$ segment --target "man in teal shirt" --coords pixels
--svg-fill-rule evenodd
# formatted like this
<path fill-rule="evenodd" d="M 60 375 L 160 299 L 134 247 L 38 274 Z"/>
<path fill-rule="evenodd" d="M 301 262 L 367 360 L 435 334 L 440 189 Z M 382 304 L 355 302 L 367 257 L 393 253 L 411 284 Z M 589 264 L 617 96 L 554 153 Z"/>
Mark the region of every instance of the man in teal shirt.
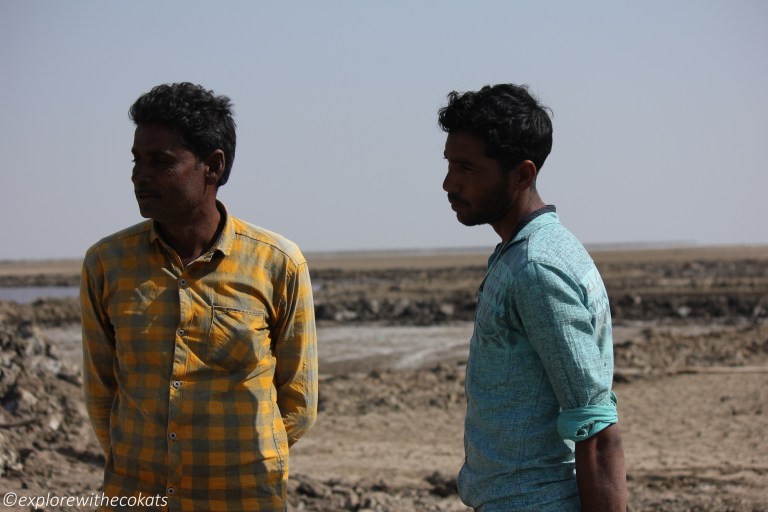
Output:
<path fill-rule="evenodd" d="M 613 359 L 610 311 L 606 290 L 596 267 L 581 243 L 560 222 L 554 206 L 544 204 L 536 188 L 537 175 L 552 147 L 552 126 L 547 112 L 524 87 L 505 83 L 462 94 L 450 92 L 448 105 L 439 111 L 440 127 L 448 133 L 444 154 L 449 166 L 443 185 L 459 221 L 466 225 L 490 224 L 502 240 L 488 262 L 488 270 L 479 290 L 474 331 L 470 345 L 466 382 L 468 407 L 465 423 L 465 462 L 458 478 L 459 494 L 463 502 L 481 512 L 508 511 L 626 511 L 626 475 L 615 397 L 612 391 Z"/>

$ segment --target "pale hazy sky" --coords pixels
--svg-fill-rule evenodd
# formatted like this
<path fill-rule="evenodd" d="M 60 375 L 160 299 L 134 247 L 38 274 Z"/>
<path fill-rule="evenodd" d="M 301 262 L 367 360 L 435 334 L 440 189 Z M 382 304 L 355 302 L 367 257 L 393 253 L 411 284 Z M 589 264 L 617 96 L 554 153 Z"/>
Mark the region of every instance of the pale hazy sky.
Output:
<path fill-rule="evenodd" d="M 0 152 L 3 182 L 0 192 L 1 259 L 78 257 L 98 238 L 140 221 L 130 181 L 133 126 L 126 114 L 130 104 L 158 83 L 193 81 L 233 99 L 238 127 L 238 147 L 231 179 L 218 193 L 232 214 L 292 238 L 306 251 L 493 246 L 498 239 L 489 226 L 466 228 L 457 222 L 442 190 L 444 135 L 436 125 L 436 113 L 451 90 L 465 91 L 500 82 L 526 83 L 554 113 L 554 148 L 540 175 L 539 188 L 545 201 L 557 205 L 562 221 L 587 244 L 647 243 L 768 244 L 768 169 L 765 150 L 768 143 L 768 2 L 760 1 L 475 1 L 327 1 L 265 2 L 0 0 Z"/>

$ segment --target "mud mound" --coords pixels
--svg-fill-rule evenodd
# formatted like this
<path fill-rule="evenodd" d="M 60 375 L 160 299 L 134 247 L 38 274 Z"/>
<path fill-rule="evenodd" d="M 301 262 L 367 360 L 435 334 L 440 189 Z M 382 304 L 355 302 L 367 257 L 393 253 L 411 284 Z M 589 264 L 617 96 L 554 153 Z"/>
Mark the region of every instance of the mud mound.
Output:
<path fill-rule="evenodd" d="M 48 491 L 80 492 L 84 494 L 98 489 L 98 469 L 103 466 L 103 459 L 93 436 L 83 402 L 80 370 L 60 355 L 56 346 L 45 339 L 36 325 L 23 321 L 16 325 L 0 324 L 0 476 L 6 483 L 4 487 L 18 490 L 25 489 L 44 496 Z"/>
<path fill-rule="evenodd" d="M 628 489 L 632 499 L 627 512 L 658 511 L 703 512 L 718 511 L 741 512 L 762 512 L 766 511 L 764 484 L 744 474 L 724 474 L 719 469 L 708 476 L 689 471 L 679 471 L 668 474 L 648 474 L 635 477 L 629 476 Z"/>
<path fill-rule="evenodd" d="M 79 300 L 75 298 L 63 298 L 57 299 L 50 298 L 37 300 L 29 304 L 20 304 L 10 301 L 0 301 L 0 322 L 10 325 L 14 325 L 22 323 L 29 323 L 41 326 L 57 326 L 80 322 L 80 307 Z"/>
<path fill-rule="evenodd" d="M 12 274 L 0 275 L 0 287 L 22 287 L 41 286 L 45 287 L 68 286 L 79 286 L 80 277 L 79 274 L 63 273 L 40 273 L 36 274 Z"/>
<path fill-rule="evenodd" d="M 376 321 L 401 325 L 432 325 L 442 322 L 473 319 L 476 302 L 476 290 L 486 271 L 481 267 L 461 267 L 457 268 L 356 270 L 327 269 L 312 272 L 317 320 L 323 322 L 369 322 Z"/>
<path fill-rule="evenodd" d="M 465 401 L 464 388 L 464 367 L 445 364 L 441 364 L 432 368 L 415 371 L 378 370 L 365 374 L 334 375 L 324 379 L 319 387 L 319 412 L 323 414 L 336 415 L 360 415 L 376 412 L 382 413 L 406 410 L 418 410 L 425 411 L 431 408 L 444 409 Z"/>
<path fill-rule="evenodd" d="M 768 261 L 761 259 L 726 260 L 596 261 L 609 293 L 613 317 L 622 320 L 656 320 L 663 318 L 706 320 L 738 317 L 755 319 L 768 317 Z M 319 321 L 334 322 L 365 322 L 378 321 L 401 325 L 428 325 L 444 322 L 473 320 L 476 303 L 477 289 L 485 274 L 483 265 L 446 268 L 403 268 L 375 270 L 322 269 L 313 272 L 313 282 L 317 289 L 315 294 L 316 314 Z"/>
<path fill-rule="evenodd" d="M 381 480 L 377 481 L 337 479 L 330 479 L 323 481 L 303 475 L 295 475 L 289 482 L 289 510 L 318 512 L 337 511 L 417 511 L 430 512 L 463 511 L 467 509 L 459 502 L 456 489 L 456 477 L 436 472 L 424 479 L 422 487 L 400 487 L 391 485 Z"/>
<path fill-rule="evenodd" d="M 768 321 L 746 323 L 742 322 L 735 325 L 712 324 L 705 326 L 682 324 L 643 329 L 639 336 L 627 340 L 614 346 L 616 375 L 649 376 L 688 372 L 747 369 L 751 367 L 768 367 Z"/>

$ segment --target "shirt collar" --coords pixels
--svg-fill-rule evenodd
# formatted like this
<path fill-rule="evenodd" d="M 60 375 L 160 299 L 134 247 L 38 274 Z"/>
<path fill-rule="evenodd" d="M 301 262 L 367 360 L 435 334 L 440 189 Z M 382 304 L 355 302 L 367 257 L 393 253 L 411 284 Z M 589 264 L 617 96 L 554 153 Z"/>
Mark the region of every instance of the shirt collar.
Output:
<path fill-rule="evenodd" d="M 229 255 L 234 244 L 236 234 L 233 217 L 228 214 L 226 207 L 221 202 L 217 200 L 217 207 L 225 220 L 225 224 L 217 240 L 212 247 L 209 253 L 221 252 L 225 256 Z"/>
<path fill-rule="evenodd" d="M 510 243 L 528 236 L 530 230 L 524 229 L 529 226 L 533 220 L 547 213 L 556 213 L 556 209 L 555 205 L 547 205 L 532 212 L 522 219 L 518 225 L 510 238 Z"/>

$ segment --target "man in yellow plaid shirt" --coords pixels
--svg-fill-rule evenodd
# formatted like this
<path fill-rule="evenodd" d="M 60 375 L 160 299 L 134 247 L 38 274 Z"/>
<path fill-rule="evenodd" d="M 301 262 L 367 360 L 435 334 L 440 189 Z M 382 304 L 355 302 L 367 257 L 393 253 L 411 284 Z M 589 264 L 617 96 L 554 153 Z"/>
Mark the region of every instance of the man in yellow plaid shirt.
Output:
<path fill-rule="evenodd" d="M 317 405 L 317 355 L 312 293 L 306 261 L 297 246 L 279 235 L 233 217 L 216 198 L 218 188 L 226 183 L 232 167 L 236 139 L 230 99 L 189 83 L 160 85 L 140 97 L 129 110 L 136 127 L 132 151 L 134 158 L 132 180 L 141 215 L 148 220 L 100 240 L 87 251 L 83 265 L 81 294 L 86 405 L 106 459 L 104 478 L 104 510 L 237 511 L 285 511 L 289 448 L 315 423 Z"/>

